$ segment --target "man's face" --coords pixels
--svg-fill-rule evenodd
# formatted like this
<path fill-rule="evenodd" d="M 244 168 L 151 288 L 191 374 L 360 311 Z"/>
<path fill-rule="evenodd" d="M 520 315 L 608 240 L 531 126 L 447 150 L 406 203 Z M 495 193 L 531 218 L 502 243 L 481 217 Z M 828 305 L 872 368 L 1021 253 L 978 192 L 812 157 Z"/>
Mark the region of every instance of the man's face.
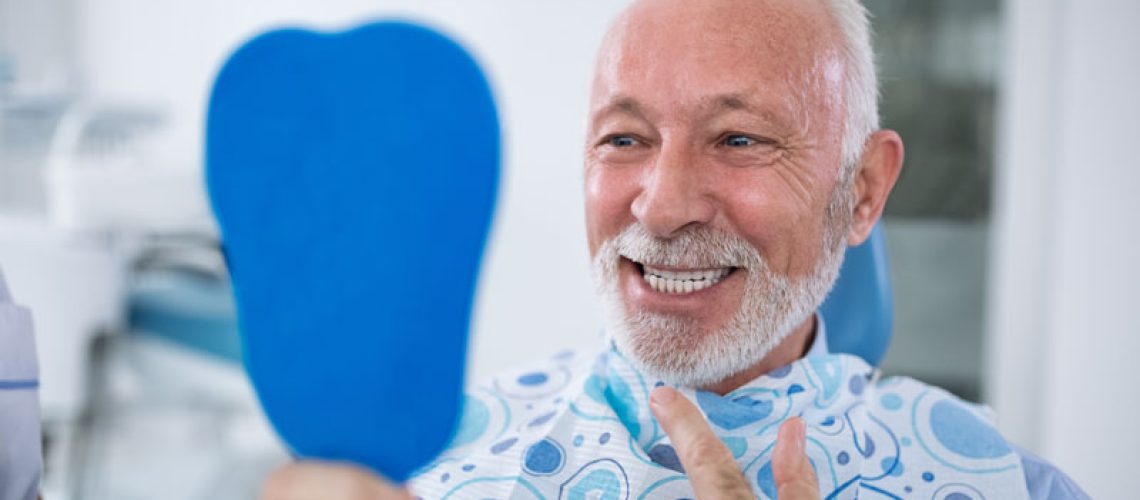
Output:
<path fill-rule="evenodd" d="M 844 68 L 837 50 L 837 30 L 822 3 L 799 0 L 658 0 L 635 5 L 614 27 L 600 54 L 591 100 L 587 135 L 585 188 L 588 239 L 607 313 L 608 329 L 622 351 L 654 374 L 687 385 L 708 385 L 758 362 L 784 335 L 803 322 L 828 291 L 840 262 L 850 216 L 849 186 L 840 184 Z"/>

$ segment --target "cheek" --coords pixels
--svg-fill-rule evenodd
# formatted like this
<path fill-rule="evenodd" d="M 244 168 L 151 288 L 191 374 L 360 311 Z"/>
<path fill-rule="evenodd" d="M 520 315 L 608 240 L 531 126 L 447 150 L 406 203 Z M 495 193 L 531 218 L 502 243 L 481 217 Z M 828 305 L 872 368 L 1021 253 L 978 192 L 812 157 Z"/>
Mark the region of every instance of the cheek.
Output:
<path fill-rule="evenodd" d="M 773 270 L 788 276 L 798 276 L 811 270 L 818 257 L 822 232 L 822 208 L 813 203 L 806 205 L 800 197 L 794 195 L 786 184 L 772 176 L 765 179 L 738 179 L 720 186 L 725 216 L 728 224 L 751 244 L 759 250 Z"/>
<path fill-rule="evenodd" d="M 640 188 L 636 169 L 630 167 L 616 168 L 600 166 L 586 168 L 585 181 L 585 200 L 587 235 L 590 253 L 593 256 L 600 245 L 617 234 L 634 221 L 630 207 Z"/>

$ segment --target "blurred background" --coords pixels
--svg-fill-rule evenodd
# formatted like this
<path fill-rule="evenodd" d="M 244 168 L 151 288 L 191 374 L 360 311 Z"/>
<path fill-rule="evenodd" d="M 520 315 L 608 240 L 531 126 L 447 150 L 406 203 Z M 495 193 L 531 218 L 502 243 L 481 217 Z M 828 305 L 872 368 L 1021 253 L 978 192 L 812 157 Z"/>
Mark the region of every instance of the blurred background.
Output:
<path fill-rule="evenodd" d="M 590 282 L 582 216 L 581 153 L 588 79 L 601 34 L 626 1 L 538 2 L 518 0 L 342 0 L 310 1 L 0 0 L 0 261 L 16 299 L 34 311 L 40 352 L 46 452 L 45 499 L 251 499 L 265 474 L 288 458 L 265 422 L 242 370 L 228 283 L 201 182 L 203 119 L 208 90 L 221 63 L 236 46 L 258 32 L 286 25 L 335 31 L 375 18 L 410 18 L 444 29 L 475 53 L 492 79 L 505 129 L 505 178 L 493 238 L 482 277 L 468 374 L 478 380 L 501 368 L 568 347 L 587 349 L 597 344 L 601 316 Z M 1132 468 L 1140 434 L 1115 424 L 1140 420 L 1140 392 L 1131 375 L 1140 346 L 1140 265 L 1137 261 L 1140 166 L 1133 149 L 1140 139 L 1140 29 L 1140 2 L 1126 0 L 866 0 L 874 16 L 885 126 L 899 130 L 907 143 L 907 163 L 885 220 L 896 300 L 896 332 L 883 371 L 913 376 L 994 407 L 1009 439 L 1052 460 L 1095 497 L 1124 498 L 1133 494 Z"/>

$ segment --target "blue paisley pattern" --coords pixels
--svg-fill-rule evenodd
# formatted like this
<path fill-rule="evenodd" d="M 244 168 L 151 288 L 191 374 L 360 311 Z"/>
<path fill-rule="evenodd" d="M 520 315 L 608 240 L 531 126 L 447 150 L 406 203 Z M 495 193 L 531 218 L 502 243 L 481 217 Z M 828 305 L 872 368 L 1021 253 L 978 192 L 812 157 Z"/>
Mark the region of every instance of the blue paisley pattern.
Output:
<path fill-rule="evenodd" d="M 726 395 L 680 388 L 681 393 L 696 403 L 739 464 L 758 498 L 775 499 L 771 457 L 779 424 L 791 416 L 801 416 L 808 424 L 806 449 L 825 498 L 1015 499 L 1028 497 L 1019 457 L 997 432 L 984 411 L 939 389 L 905 377 L 876 380 L 875 371 L 859 358 L 841 354 L 808 357 L 767 374 Z M 410 484 L 413 492 L 421 499 L 591 499 L 618 500 L 695 498 L 675 449 L 648 409 L 649 390 L 662 382 L 648 379 L 612 348 L 591 358 L 564 352 L 541 364 L 505 373 L 467 394 L 460 426 L 448 452 L 419 472 Z"/>

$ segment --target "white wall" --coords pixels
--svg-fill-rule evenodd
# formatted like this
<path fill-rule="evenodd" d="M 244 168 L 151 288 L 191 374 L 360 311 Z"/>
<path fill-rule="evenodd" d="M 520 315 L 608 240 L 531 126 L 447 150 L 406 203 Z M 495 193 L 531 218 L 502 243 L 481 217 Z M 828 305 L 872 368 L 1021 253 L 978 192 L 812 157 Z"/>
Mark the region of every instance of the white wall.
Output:
<path fill-rule="evenodd" d="M 20 0 L 0 0 L 0 93 L 7 92 L 11 95 L 26 96 L 50 96 L 67 95 L 75 89 L 74 60 L 74 40 L 70 14 L 73 8 L 72 0 L 39 0 L 32 2 Z"/>
<path fill-rule="evenodd" d="M 505 179 L 488 263 L 483 275 L 474 336 L 472 376 L 480 378 L 515 363 L 570 347 L 588 347 L 596 344 L 600 317 L 589 276 L 581 193 L 581 151 L 588 84 L 594 52 L 606 28 L 626 2 L 611 0 L 580 2 L 536 2 L 501 0 L 462 1 L 295 0 L 160 2 L 149 0 L 80 0 L 79 5 L 81 59 L 85 84 L 93 96 L 150 102 L 170 109 L 176 138 L 169 156 L 194 168 L 200 163 L 202 119 L 207 91 L 218 67 L 233 48 L 256 32 L 275 26 L 300 24 L 325 29 L 342 28 L 371 18 L 396 17 L 425 19 L 466 43 L 481 61 L 495 86 L 505 130 Z"/>
<path fill-rule="evenodd" d="M 1140 51 L 1140 4 L 1132 0 L 1007 0 L 1007 17 L 1009 29 L 993 251 L 993 284 L 990 303 L 989 393 L 1007 436 L 1043 453 L 1075 478 L 1095 498 L 1135 497 L 1135 453 L 1140 447 L 1140 434 L 1130 425 L 1140 420 L 1140 392 L 1133 375 L 1140 349 L 1140 264 L 1136 250 L 1140 245 L 1136 215 L 1140 210 L 1140 164 L 1135 149 L 1140 139 L 1140 65 L 1136 56 Z"/>

